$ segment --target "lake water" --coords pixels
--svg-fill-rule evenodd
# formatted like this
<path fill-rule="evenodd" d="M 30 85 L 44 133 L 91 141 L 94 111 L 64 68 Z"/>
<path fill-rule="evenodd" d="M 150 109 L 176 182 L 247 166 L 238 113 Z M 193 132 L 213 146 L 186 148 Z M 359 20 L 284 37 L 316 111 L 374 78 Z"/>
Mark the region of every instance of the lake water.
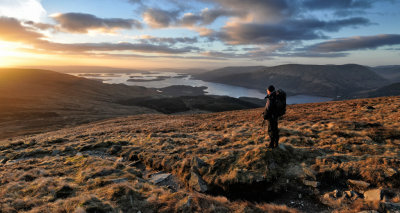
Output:
<path fill-rule="evenodd" d="M 71 75 L 88 78 L 91 79 L 100 80 L 105 83 L 112 84 L 123 84 L 135 86 L 143 86 L 149 88 L 161 88 L 176 85 L 186 85 L 196 87 L 204 86 L 208 88 L 204 91 L 210 95 L 215 95 L 228 96 L 237 98 L 242 97 L 250 97 L 263 99 L 267 95 L 257 90 L 241 87 L 217 83 L 203 81 L 201 80 L 192 79 L 190 75 L 171 72 L 151 72 L 149 73 L 71 73 Z M 322 102 L 333 100 L 330 98 L 305 95 L 287 96 L 287 104 L 313 103 Z"/>

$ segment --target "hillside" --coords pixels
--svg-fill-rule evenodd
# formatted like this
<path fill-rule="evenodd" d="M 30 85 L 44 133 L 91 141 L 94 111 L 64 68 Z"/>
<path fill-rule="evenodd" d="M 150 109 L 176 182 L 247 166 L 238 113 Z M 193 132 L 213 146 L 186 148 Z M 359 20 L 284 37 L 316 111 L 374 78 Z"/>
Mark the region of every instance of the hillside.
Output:
<path fill-rule="evenodd" d="M 114 117 L 147 113 L 160 113 L 191 112 L 195 111 L 208 112 L 254 108 L 259 106 L 232 98 L 197 96 L 204 94 L 204 87 L 174 86 L 157 89 L 148 89 L 144 87 L 130 86 L 119 84 L 105 84 L 97 81 L 45 70 L 23 69 L 0 69 L 0 139 L 25 134 L 39 133 L 97 120 Z M 138 100 L 133 104 L 125 104 L 130 100 Z M 183 105 L 180 96 L 187 96 Z M 169 108 L 174 107 L 181 107 L 178 111 Z"/>
<path fill-rule="evenodd" d="M 139 115 L 97 122 L 37 135 L 15 138 L 0 148 L 0 209 L 4 212 L 159 212 L 358 212 L 364 210 L 378 210 L 382 212 L 393 212 L 400 209 L 400 110 L 400 96 L 392 97 L 296 105 L 290 105 L 284 118 L 280 123 L 281 145 L 275 149 L 268 149 L 264 146 L 269 142 L 260 123 L 261 109 L 190 115 Z"/>
<path fill-rule="evenodd" d="M 399 96 L 400 94 L 400 81 L 399 83 L 395 83 L 375 89 L 374 89 L 367 91 L 358 92 L 344 96 L 340 97 L 341 100 L 345 99 L 364 98 L 384 97 L 387 96 Z"/>
<path fill-rule="evenodd" d="M 395 82 L 400 82 L 400 65 L 394 65 L 390 66 L 385 66 L 371 67 L 371 69 L 379 75 L 392 82 L 397 83 Z"/>
<path fill-rule="evenodd" d="M 271 67 L 255 67 L 255 69 L 244 69 L 240 72 L 240 67 L 233 70 L 228 68 L 213 71 L 193 76 L 202 80 L 240 86 L 264 91 L 267 86 L 272 84 L 287 91 L 289 95 L 303 94 L 330 97 L 342 96 L 350 93 L 373 89 L 389 84 L 387 80 L 381 77 L 366 67 L 359 65 L 352 64 L 342 65 L 310 65 L 289 64 Z"/>
<path fill-rule="evenodd" d="M 63 127 L 67 125 L 75 125 L 79 123 L 124 115 L 153 112 L 153 110 L 135 106 L 125 106 L 113 103 L 118 100 L 151 95 L 156 93 L 143 87 L 131 87 L 123 85 L 109 85 L 99 82 L 69 75 L 45 70 L 21 69 L 0 69 L 0 138 L 10 137 L 17 135 L 38 132 L 42 132 L 48 129 L 54 129 Z"/>

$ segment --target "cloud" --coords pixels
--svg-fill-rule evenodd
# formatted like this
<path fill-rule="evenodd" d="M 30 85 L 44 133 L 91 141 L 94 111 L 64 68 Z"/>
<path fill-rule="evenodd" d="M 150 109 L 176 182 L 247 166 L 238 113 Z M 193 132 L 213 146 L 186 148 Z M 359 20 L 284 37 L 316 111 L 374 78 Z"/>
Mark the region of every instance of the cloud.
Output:
<path fill-rule="evenodd" d="M 150 27 L 155 28 L 180 27 L 192 27 L 202 25 L 207 25 L 211 24 L 220 17 L 231 17 L 235 16 L 239 17 L 244 15 L 244 13 L 240 12 L 222 9 L 210 9 L 206 8 L 202 10 L 199 14 L 190 13 L 186 13 L 181 16 L 182 11 L 180 10 L 169 11 L 160 9 L 156 9 L 152 8 L 153 9 L 147 9 L 143 14 L 143 19 Z"/>
<path fill-rule="evenodd" d="M 367 18 L 353 18 L 329 21 L 323 21 L 315 19 L 309 19 L 287 20 L 273 24 L 243 23 L 233 23 L 223 27 L 221 32 L 215 32 L 208 35 L 210 37 L 216 37 L 230 44 L 258 44 L 275 43 L 283 41 L 287 41 L 308 40 L 324 38 L 327 37 L 321 32 L 335 32 L 344 27 L 366 25 L 371 24 Z"/>
<path fill-rule="evenodd" d="M 142 5 L 143 3 L 143 1 L 141 0 L 128 0 L 129 3 Z"/>
<path fill-rule="evenodd" d="M 400 45 L 400 34 L 379 34 L 381 35 L 367 36 L 360 36 L 345 38 L 337 39 L 329 41 L 316 44 L 305 48 L 309 51 L 316 52 L 337 52 L 357 50 L 366 49 L 375 49 L 382 46 L 391 45 Z"/>
<path fill-rule="evenodd" d="M 350 9 L 360 8 L 364 9 L 367 8 L 371 8 L 373 1 L 371 0 L 336 0 L 332 1 L 320 0 L 305 0 L 303 4 L 306 8 L 311 9 L 347 9 L 352 8 Z"/>
<path fill-rule="evenodd" d="M 0 3 L 0 16 L 12 17 L 17 19 L 34 21 L 38 22 L 39 21 L 46 16 L 46 11 L 43 7 L 40 2 L 40 0 L 1 0 Z"/>
<path fill-rule="evenodd" d="M 80 43 L 68 44 L 48 42 L 44 42 L 37 46 L 43 48 L 47 50 L 59 51 L 70 52 L 75 52 L 77 53 L 82 52 L 101 51 L 105 52 L 114 51 L 129 51 L 149 53 L 158 53 L 173 54 L 177 54 L 186 53 L 194 51 L 199 50 L 198 48 L 194 47 L 190 47 L 174 48 L 164 45 L 158 45 L 139 43 L 119 42 L 121 43 Z"/>
<path fill-rule="evenodd" d="M 44 37 L 42 34 L 36 32 L 29 28 L 22 26 L 18 19 L 6 17 L 0 17 L 0 39 L 5 41 L 16 42 L 21 42 L 28 43 L 35 42 Z"/>
<path fill-rule="evenodd" d="M 239 0 L 202 0 L 208 2 L 213 2 L 219 4 L 222 8 L 231 10 L 237 12 L 242 12 L 246 11 L 247 15 L 247 19 L 251 19 L 254 22 L 272 22 L 286 18 L 291 16 L 294 14 L 296 6 L 296 1 L 278 0 L 245 0 L 247 1 Z"/>
<path fill-rule="evenodd" d="M 202 10 L 200 14 L 198 15 L 192 13 L 188 13 L 184 14 L 182 18 L 179 21 L 179 25 L 186 26 L 203 25 L 207 25 L 211 24 L 217 19 L 220 17 L 242 16 L 244 14 L 241 12 L 239 12 L 221 9 L 209 9 L 207 8 Z"/>
<path fill-rule="evenodd" d="M 25 21 L 24 23 L 25 25 L 29 25 L 40 30 L 45 30 L 54 29 L 55 27 L 54 25 L 50 24 L 43 23 L 39 23 L 31 21 Z"/>
<path fill-rule="evenodd" d="M 143 43 L 130 43 L 128 42 L 112 43 L 62 43 L 53 42 L 43 39 L 46 37 L 42 34 L 34 31 L 32 28 L 22 25 L 19 20 L 14 18 L 0 17 L 0 40 L 15 42 L 20 42 L 32 46 L 39 51 L 42 50 L 59 52 L 70 53 L 89 53 L 95 51 L 105 52 L 110 51 L 126 51 L 150 53 L 180 54 L 195 51 L 199 51 L 200 49 L 196 47 L 189 46 L 178 48 L 171 47 L 166 45 L 159 45 Z"/>
<path fill-rule="evenodd" d="M 88 33 L 89 30 L 95 30 L 107 32 L 112 32 L 116 30 L 123 29 L 130 29 L 135 28 L 140 29 L 142 26 L 140 22 L 136 20 L 132 19 L 108 18 L 99 18 L 95 16 L 90 14 L 80 13 L 66 13 L 62 14 L 56 14 L 51 17 L 58 23 L 61 30 L 73 33 Z"/>
<path fill-rule="evenodd" d="M 147 35 L 143 35 L 140 40 L 141 42 L 146 43 L 166 43 L 170 44 L 185 43 L 196 43 L 198 42 L 198 38 L 196 37 L 174 37 L 176 38 L 168 37 L 155 37 Z"/>
<path fill-rule="evenodd" d="M 158 9 L 147 9 L 143 14 L 143 18 L 144 22 L 148 24 L 150 27 L 155 28 L 163 28 L 168 27 L 173 24 L 177 19 L 178 14 L 179 16 L 179 11 L 170 11 Z"/>

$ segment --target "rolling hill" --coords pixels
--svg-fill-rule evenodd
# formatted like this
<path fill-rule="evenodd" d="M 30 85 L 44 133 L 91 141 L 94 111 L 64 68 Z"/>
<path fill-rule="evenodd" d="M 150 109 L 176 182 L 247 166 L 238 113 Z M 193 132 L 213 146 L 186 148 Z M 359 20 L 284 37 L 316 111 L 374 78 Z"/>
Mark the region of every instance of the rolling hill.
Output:
<path fill-rule="evenodd" d="M 303 94 L 330 97 L 342 96 L 351 93 L 373 89 L 389 84 L 388 80 L 383 78 L 364 66 L 352 64 L 342 65 L 310 65 L 289 64 L 271 67 L 246 67 L 226 68 L 208 72 L 193 76 L 202 80 L 240 86 L 255 89 L 262 91 L 271 84 L 275 85 L 279 88 L 284 89 L 290 95 Z"/>

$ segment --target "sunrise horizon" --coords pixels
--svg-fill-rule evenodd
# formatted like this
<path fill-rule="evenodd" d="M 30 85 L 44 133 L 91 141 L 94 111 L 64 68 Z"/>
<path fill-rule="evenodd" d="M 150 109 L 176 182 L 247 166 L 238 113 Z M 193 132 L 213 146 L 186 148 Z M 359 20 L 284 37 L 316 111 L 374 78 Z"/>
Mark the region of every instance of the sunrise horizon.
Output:
<path fill-rule="evenodd" d="M 285 64 L 359 64 L 367 66 L 381 66 L 398 64 L 400 45 L 400 29 L 394 25 L 400 16 L 396 9 L 400 5 L 400 1 L 353 1 L 343 0 L 328 4 L 319 0 L 300 0 L 291 2 L 271 0 L 267 1 L 257 1 L 193 0 L 184 2 L 178 1 L 104 0 L 93 2 L 34 0 L 5 0 L 0 3 L 0 67 L 43 66 L 105 66 L 134 69 L 185 68 L 204 68 L 211 69 L 228 66 L 273 66 Z"/>

